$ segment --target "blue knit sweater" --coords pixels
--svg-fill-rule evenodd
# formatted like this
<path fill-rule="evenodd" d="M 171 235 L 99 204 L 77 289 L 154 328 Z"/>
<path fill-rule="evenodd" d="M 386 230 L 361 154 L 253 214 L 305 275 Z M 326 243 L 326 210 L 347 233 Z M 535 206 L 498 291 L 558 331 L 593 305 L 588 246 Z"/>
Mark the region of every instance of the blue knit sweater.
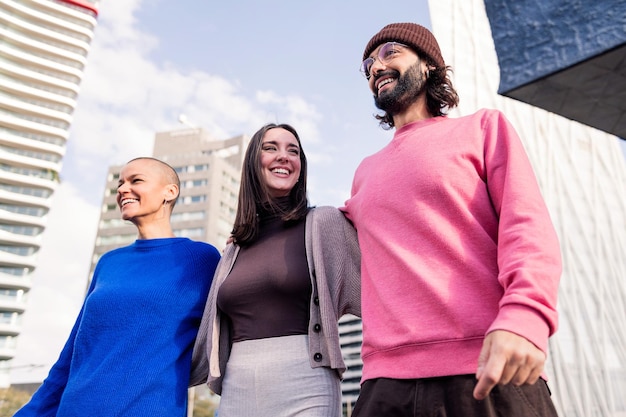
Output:
<path fill-rule="evenodd" d="M 73 417 L 185 416 L 192 349 L 212 278 L 221 254 L 213 246 L 183 238 L 165 238 L 161 239 L 138 240 L 132 245 L 108 252 L 99 261 L 85 301 L 67 342 L 45 381 L 29 402 L 13 417 Z"/>

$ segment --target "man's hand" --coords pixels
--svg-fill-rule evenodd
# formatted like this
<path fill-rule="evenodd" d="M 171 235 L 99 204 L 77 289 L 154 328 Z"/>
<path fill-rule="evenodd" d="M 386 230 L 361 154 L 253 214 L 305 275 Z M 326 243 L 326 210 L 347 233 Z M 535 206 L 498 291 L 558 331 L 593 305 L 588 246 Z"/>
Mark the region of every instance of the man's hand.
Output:
<path fill-rule="evenodd" d="M 474 399 L 481 400 L 487 397 L 492 389 L 497 384 L 506 384 L 511 383 L 517 386 L 525 384 L 534 384 L 539 378 L 543 370 L 546 358 L 545 354 L 532 343 L 526 339 L 514 333 L 502 330 L 497 330 L 488 334 L 485 339 L 478 360 L 478 368 L 476 374 L 478 381 L 473 393 Z"/>

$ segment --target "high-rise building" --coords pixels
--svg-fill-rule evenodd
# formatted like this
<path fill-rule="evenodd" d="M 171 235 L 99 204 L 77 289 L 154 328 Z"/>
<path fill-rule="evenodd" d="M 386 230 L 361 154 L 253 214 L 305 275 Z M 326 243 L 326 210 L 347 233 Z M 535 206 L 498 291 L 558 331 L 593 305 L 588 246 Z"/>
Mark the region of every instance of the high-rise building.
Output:
<path fill-rule="evenodd" d="M 15 355 L 16 339 L 20 332 L 22 315 L 26 308 L 27 295 L 31 286 L 30 277 L 36 266 L 36 255 L 39 250 L 52 195 L 57 187 L 69 129 L 96 23 L 98 1 L 78 0 L 0 0 L 0 387 L 9 386 L 8 369 L 10 361 Z"/>
<path fill-rule="evenodd" d="M 343 358 L 347 368 L 343 376 L 341 384 L 343 415 L 350 416 L 359 394 L 363 363 L 360 355 L 362 343 L 362 323 L 360 318 L 350 315 L 345 315 L 339 321 L 339 326 L 340 344 Z"/>
<path fill-rule="evenodd" d="M 483 0 L 429 0 L 432 26 L 447 64 L 453 67 L 453 81 L 460 97 L 460 105 L 450 116 L 472 113 L 482 107 L 501 109 L 518 131 L 530 158 L 559 236 L 564 264 L 558 303 L 560 318 L 559 330 L 551 339 L 547 371 L 554 401 L 561 416 L 576 417 L 613 417 L 626 415 L 626 294 L 626 164 L 616 137 L 535 107 L 498 95 L 499 67 Z"/>
<path fill-rule="evenodd" d="M 175 235 L 211 243 L 219 249 L 224 248 L 231 233 L 236 211 L 242 164 L 248 138 L 243 135 L 224 140 L 214 138 L 202 129 L 193 128 L 157 133 L 155 137 L 153 156 L 171 165 L 179 175 L 181 183 L 180 195 L 173 212 L 171 222 Z M 130 244 L 137 238 L 136 227 L 130 223 L 121 219 L 116 197 L 119 175 L 123 165 L 117 165 L 109 168 L 92 262 L 91 273 L 102 254 L 116 248 Z"/>

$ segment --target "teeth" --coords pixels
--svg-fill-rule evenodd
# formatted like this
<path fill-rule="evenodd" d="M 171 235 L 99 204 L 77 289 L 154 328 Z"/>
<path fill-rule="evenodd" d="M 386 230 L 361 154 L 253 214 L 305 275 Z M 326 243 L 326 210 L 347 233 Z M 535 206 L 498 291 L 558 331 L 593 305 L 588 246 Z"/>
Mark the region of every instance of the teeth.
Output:
<path fill-rule="evenodd" d="M 386 78 L 378 84 L 378 89 L 382 88 L 385 85 L 394 81 L 396 79 L 392 78 Z"/>
<path fill-rule="evenodd" d="M 290 173 L 285 169 L 279 168 L 275 168 L 277 169 L 272 170 L 272 172 L 281 174 L 285 174 L 287 175 Z"/>
<path fill-rule="evenodd" d="M 139 201 L 136 199 L 125 199 L 121 201 L 121 205 L 124 206 L 127 204 Z"/>

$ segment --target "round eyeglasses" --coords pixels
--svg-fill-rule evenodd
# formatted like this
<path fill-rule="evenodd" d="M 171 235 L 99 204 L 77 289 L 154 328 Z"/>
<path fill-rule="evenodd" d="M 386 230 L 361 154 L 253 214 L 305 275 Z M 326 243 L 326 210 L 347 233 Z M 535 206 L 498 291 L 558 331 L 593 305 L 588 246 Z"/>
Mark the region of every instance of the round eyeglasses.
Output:
<path fill-rule="evenodd" d="M 375 61 L 379 60 L 380 63 L 384 65 L 388 65 L 396 56 L 400 51 L 401 53 L 401 48 L 405 48 L 409 47 L 401 43 L 393 42 L 387 42 L 381 46 L 378 52 L 377 57 L 369 57 L 362 62 L 361 66 L 360 71 L 365 77 L 365 78 L 369 79 L 371 75 L 371 68 Z"/>

